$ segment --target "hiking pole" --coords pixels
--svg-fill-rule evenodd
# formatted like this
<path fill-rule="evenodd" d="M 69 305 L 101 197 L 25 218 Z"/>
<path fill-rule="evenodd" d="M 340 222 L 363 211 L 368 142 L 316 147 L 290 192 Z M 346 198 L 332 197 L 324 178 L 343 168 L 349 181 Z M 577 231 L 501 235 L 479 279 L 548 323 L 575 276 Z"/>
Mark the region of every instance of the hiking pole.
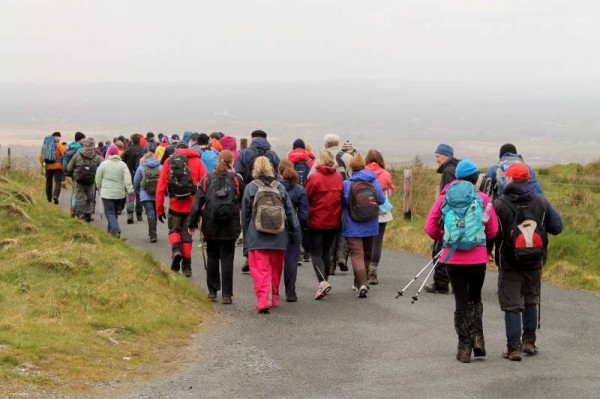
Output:
<path fill-rule="evenodd" d="M 403 295 L 404 291 L 417 280 L 420 275 L 435 261 L 437 264 L 437 259 L 438 259 L 441 253 L 441 251 L 433 257 L 430 261 L 430 262 L 425 265 L 417 274 L 402 290 L 397 292 L 396 299 Z M 434 267 L 435 269 L 435 264 Z"/>
<path fill-rule="evenodd" d="M 417 292 L 412 298 L 411 304 L 414 304 L 418 299 L 418 295 L 419 297 L 420 293 L 434 270 L 439 261 L 439 256 L 433 265 L 433 266 L 425 278 L 423 282 Z"/>

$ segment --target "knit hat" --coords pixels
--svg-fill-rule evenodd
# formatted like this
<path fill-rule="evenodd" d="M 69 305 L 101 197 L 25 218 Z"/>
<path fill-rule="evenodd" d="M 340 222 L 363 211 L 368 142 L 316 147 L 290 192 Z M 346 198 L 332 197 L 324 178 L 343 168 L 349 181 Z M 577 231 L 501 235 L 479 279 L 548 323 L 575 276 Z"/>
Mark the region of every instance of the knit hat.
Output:
<path fill-rule="evenodd" d="M 353 145 L 350 141 L 349 139 L 347 140 L 346 140 L 342 146 L 342 151 L 350 151 L 354 149 Z"/>
<path fill-rule="evenodd" d="M 446 144 L 441 144 L 439 145 L 438 145 L 434 152 L 434 154 L 438 154 L 446 156 L 450 158 L 454 157 L 454 151 L 452 147 Z"/>
<path fill-rule="evenodd" d="M 175 148 L 178 149 L 188 148 L 188 143 L 182 140 L 176 144 Z"/>
<path fill-rule="evenodd" d="M 179 141 L 180 139 L 179 135 L 175 134 L 174 134 L 172 135 L 171 136 L 171 141 Z"/>
<path fill-rule="evenodd" d="M 456 178 L 461 179 L 472 175 L 479 172 L 479 168 L 477 167 L 475 163 L 469 160 L 463 160 L 458 163 L 458 164 L 456 168 L 456 173 L 455 171 Z"/>
<path fill-rule="evenodd" d="M 118 148 L 116 144 L 111 144 L 108 149 L 106 155 L 107 159 L 110 156 L 117 155 L 118 153 Z"/>
<path fill-rule="evenodd" d="M 299 148 L 305 149 L 305 143 L 302 139 L 298 138 L 300 139 L 296 139 L 293 143 L 292 149 Z"/>
<path fill-rule="evenodd" d="M 530 180 L 531 176 L 530 170 L 528 166 L 524 164 L 520 163 L 511 164 L 504 174 L 506 176 L 511 177 L 515 180 L 524 182 L 528 182 Z"/>
<path fill-rule="evenodd" d="M 86 138 L 86 136 L 81 132 L 76 132 L 75 135 L 75 139 L 73 139 L 77 142 L 79 142 L 81 140 Z"/>
<path fill-rule="evenodd" d="M 500 149 L 499 154 L 499 158 L 502 158 L 502 156 L 508 153 L 515 154 L 517 154 L 517 150 L 515 146 L 513 144 L 507 143 L 508 144 L 504 144 Z"/>
<path fill-rule="evenodd" d="M 84 140 L 83 145 L 85 147 L 93 147 L 95 146 L 95 142 L 93 138 L 88 138 Z"/>
<path fill-rule="evenodd" d="M 192 132 L 190 131 L 185 131 L 183 135 L 182 141 L 186 142 L 186 143 L 190 141 L 192 134 Z"/>
<path fill-rule="evenodd" d="M 52 137 L 61 137 L 61 133 L 59 132 L 54 132 L 53 134 L 52 132 Z"/>
<path fill-rule="evenodd" d="M 267 133 L 262 130 L 256 130 L 252 132 L 251 135 L 252 138 L 256 138 L 258 137 L 266 139 L 267 137 Z"/>

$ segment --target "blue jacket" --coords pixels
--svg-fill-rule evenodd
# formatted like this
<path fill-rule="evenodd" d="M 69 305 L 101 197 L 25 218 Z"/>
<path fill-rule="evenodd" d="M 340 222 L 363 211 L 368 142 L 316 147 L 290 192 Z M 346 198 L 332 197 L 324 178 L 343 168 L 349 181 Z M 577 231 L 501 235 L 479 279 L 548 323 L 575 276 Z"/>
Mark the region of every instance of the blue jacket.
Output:
<path fill-rule="evenodd" d="M 280 183 L 285 187 L 289 197 L 292 203 L 293 207 L 297 214 L 301 228 L 306 229 L 308 228 L 309 212 L 309 206 L 308 197 L 304 188 L 304 187 L 299 184 L 291 185 L 287 180 L 279 179 Z"/>
<path fill-rule="evenodd" d="M 367 222 L 357 222 L 351 218 L 348 209 L 351 183 L 354 181 L 365 181 L 373 183 L 379 198 L 379 204 L 383 204 L 385 201 L 385 197 L 380 184 L 376 178 L 376 174 L 370 171 L 364 169 L 357 172 L 353 173 L 351 177 L 343 182 L 343 189 L 342 200 L 343 214 L 342 218 L 343 222 L 342 234 L 346 237 L 356 238 L 377 236 L 379 232 L 379 223 L 377 218 Z"/>
<path fill-rule="evenodd" d="M 246 185 L 254 179 L 251 177 L 253 165 L 259 151 L 265 152 L 273 167 L 274 173 L 277 173 L 278 168 L 280 161 L 280 159 L 276 153 L 271 150 L 271 146 L 267 140 L 262 138 L 255 138 L 247 149 L 245 149 L 239 152 L 238 158 L 234 166 L 235 171 L 243 177 Z"/>
<path fill-rule="evenodd" d="M 246 185 L 242 201 L 242 222 L 244 245 L 248 250 L 264 250 L 268 249 L 277 250 L 287 250 L 288 244 L 292 245 L 301 244 L 302 240 L 302 234 L 298 218 L 284 186 L 280 184 L 278 188 L 285 208 L 286 220 L 286 228 L 280 234 L 267 234 L 257 231 L 255 227 L 252 215 L 254 198 L 258 190 L 258 186 L 253 183 Z M 262 180 L 265 184 L 271 184 L 273 179 L 263 176 L 257 177 Z"/>
<path fill-rule="evenodd" d="M 526 164 L 530 170 L 531 178 L 528 183 L 533 189 L 536 195 L 543 196 L 544 192 L 539 183 L 536 175 L 534 169 L 530 166 Z M 498 162 L 490 167 L 486 173 L 486 177 L 491 178 L 493 187 L 495 187 L 497 183 L 497 170 Z M 506 153 L 500 159 L 500 163 L 504 157 L 512 157 L 519 156 L 522 161 L 522 156 L 518 154 Z M 495 195 L 496 199 L 499 195 Z"/>
<path fill-rule="evenodd" d="M 208 173 L 213 172 L 217 165 L 219 156 L 219 152 L 214 149 L 210 148 L 208 149 L 203 149 L 201 155 L 201 159 Z"/>
<path fill-rule="evenodd" d="M 141 186 L 141 182 L 144 175 L 144 165 L 153 168 L 158 167 L 160 172 L 163 167 L 158 159 L 151 157 L 143 161 L 138 167 L 135 173 L 134 178 L 134 187 L 136 191 L 139 191 L 140 195 L 140 201 L 155 201 L 155 194 L 150 194 L 145 191 Z"/>

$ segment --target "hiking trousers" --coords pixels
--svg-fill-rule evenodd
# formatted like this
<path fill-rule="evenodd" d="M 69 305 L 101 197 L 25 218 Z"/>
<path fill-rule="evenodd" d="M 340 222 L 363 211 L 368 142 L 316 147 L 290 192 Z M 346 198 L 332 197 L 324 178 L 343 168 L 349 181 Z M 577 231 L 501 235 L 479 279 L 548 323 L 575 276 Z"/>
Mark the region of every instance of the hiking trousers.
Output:
<path fill-rule="evenodd" d="M 122 199 L 108 199 L 102 198 L 103 205 L 105 216 L 107 220 L 108 224 L 108 232 L 114 235 L 119 235 L 121 232 L 118 221 L 118 215 L 122 210 Z"/>
<path fill-rule="evenodd" d="M 331 261 L 330 252 L 333 244 L 338 233 L 338 229 L 310 229 L 309 231 L 311 254 L 312 263 L 318 280 L 320 282 L 328 280 L 331 267 Z"/>
<path fill-rule="evenodd" d="M 379 223 L 379 234 L 374 238 L 372 254 L 371 260 L 371 264 L 378 266 L 381 258 L 382 249 L 383 241 L 387 223 Z"/>
<path fill-rule="evenodd" d="M 257 249 L 255 250 L 248 250 L 248 259 L 250 268 L 250 272 L 254 283 L 254 288 L 257 299 L 257 310 L 273 307 L 278 307 L 279 303 L 279 286 L 284 263 L 285 254 L 285 250 L 263 249 Z M 269 301 L 269 294 L 271 293 L 271 301 Z"/>
<path fill-rule="evenodd" d="M 367 276 L 366 267 L 370 264 L 371 260 L 374 239 L 375 239 L 374 235 L 369 237 L 346 237 L 346 239 L 350 253 L 350 257 L 354 274 L 354 281 L 355 287 L 359 288 L 364 285 L 367 286 Z"/>
<path fill-rule="evenodd" d="M 481 302 L 481 293 L 485 278 L 486 270 L 486 264 L 466 265 L 445 265 L 447 270 L 453 290 L 456 304 L 456 312 L 469 311 L 469 302 L 477 303 Z"/>
<path fill-rule="evenodd" d="M 46 169 L 45 173 L 46 181 L 46 196 L 49 203 L 54 198 L 59 199 L 63 181 L 63 170 L 58 170 Z M 54 191 L 53 188 L 53 180 L 54 182 Z"/>
<path fill-rule="evenodd" d="M 209 293 L 215 293 L 222 289 L 222 295 L 224 298 L 233 296 L 233 275 L 235 248 L 235 240 L 212 240 L 206 239 L 207 261 L 207 286 Z"/>
<path fill-rule="evenodd" d="M 75 215 L 78 217 L 90 217 L 94 211 L 95 206 L 96 188 L 95 184 L 85 185 L 76 182 L 77 188 L 75 202 Z"/>

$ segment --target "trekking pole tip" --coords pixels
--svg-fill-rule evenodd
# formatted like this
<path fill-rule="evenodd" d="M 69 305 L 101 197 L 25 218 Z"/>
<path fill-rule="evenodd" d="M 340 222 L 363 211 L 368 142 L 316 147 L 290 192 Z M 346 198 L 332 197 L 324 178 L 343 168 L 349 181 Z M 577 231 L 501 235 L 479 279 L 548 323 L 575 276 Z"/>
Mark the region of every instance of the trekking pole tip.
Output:
<path fill-rule="evenodd" d="M 401 296 L 403 296 L 403 292 L 402 291 L 398 291 L 396 297 L 396 299 L 400 297 Z"/>
<path fill-rule="evenodd" d="M 414 304 L 418 299 L 418 298 L 416 295 L 412 297 L 411 305 L 412 304 Z"/>

